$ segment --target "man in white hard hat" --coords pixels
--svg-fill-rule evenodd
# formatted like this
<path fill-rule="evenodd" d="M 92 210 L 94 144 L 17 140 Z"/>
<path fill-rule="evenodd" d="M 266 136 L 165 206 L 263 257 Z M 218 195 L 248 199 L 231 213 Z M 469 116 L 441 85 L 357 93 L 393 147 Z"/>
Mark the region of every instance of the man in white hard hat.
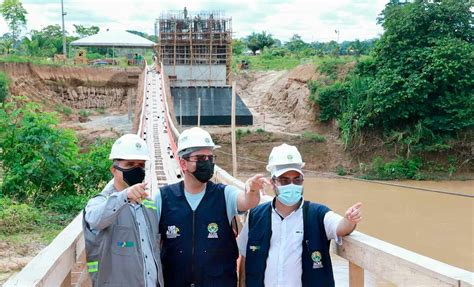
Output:
<path fill-rule="evenodd" d="M 283 144 L 273 148 L 269 158 L 267 169 L 271 174 L 271 180 L 276 197 L 272 201 L 260 205 L 250 211 L 248 220 L 238 238 L 239 251 L 241 255 L 241 286 L 253 287 L 258 286 L 272 286 L 276 287 L 289 286 L 293 287 L 304 286 L 335 286 L 329 250 L 330 239 L 334 239 L 339 244 L 343 243 L 341 238 L 351 233 L 361 219 L 361 203 L 357 203 L 347 210 L 344 217 L 337 215 L 324 205 L 302 200 L 304 176 L 302 169 L 304 165 L 301 155 L 295 146 Z"/>
<path fill-rule="evenodd" d="M 147 184 L 143 182 L 145 177 L 145 161 L 150 159 L 148 148 L 145 141 L 135 134 L 126 134 L 116 140 L 112 147 L 109 159 L 113 161 L 110 169 L 113 177 L 100 194 L 90 199 L 84 211 L 83 225 L 86 247 L 87 266 L 93 282 L 93 286 L 164 286 L 160 256 L 160 240 L 155 202 L 147 199 L 148 195 L 145 189 Z"/>
<path fill-rule="evenodd" d="M 204 286 L 235 287 L 237 283 L 236 261 L 238 257 L 238 250 L 234 233 L 231 227 L 231 220 L 239 211 L 244 212 L 258 204 L 260 197 L 260 192 L 264 183 L 271 184 L 261 175 L 256 175 L 247 181 L 245 191 L 241 192 L 234 187 L 221 184 L 216 184 L 210 181 L 214 173 L 214 164 L 216 156 L 212 152 L 217 148 L 208 132 L 198 127 L 194 127 L 183 131 L 178 140 L 178 152 L 180 167 L 184 175 L 184 181 L 159 188 L 162 200 L 156 199 L 158 212 L 160 219 L 160 232 L 162 236 L 162 261 L 164 273 L 164 282 L 167 287 L 174 286 L 178 287 L 187 286 L 199 287 Z"/>

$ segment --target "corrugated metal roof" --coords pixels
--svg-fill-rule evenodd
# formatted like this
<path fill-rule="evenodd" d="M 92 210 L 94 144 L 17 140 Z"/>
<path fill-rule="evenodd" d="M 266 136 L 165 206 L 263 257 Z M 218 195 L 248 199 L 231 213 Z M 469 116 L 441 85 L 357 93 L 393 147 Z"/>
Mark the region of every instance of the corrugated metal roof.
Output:
<path fill-rule="evenodd" d="M 92 47 L 111 47 L 134 48 L 153 48 L 155 43 L 147 39 L 131 33 L 124 31 L 104 31 L 94 35 L 90 36 L 71 42 L 71 46 Z"/>

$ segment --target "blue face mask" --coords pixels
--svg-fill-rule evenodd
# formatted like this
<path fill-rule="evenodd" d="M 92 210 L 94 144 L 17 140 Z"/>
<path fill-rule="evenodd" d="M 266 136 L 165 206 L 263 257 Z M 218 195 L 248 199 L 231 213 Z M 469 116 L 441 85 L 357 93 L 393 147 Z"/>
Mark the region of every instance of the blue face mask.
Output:
<path fill-rule="evenodd" d="M 281 186 L 277 186 L 278 193 L 277 199 L 283 204 L 287 206 L 291 206 L 294 205 L 299 202 L 302 197 L 303 187 L 302 185 L 289 184 L 287 185 Z"/>

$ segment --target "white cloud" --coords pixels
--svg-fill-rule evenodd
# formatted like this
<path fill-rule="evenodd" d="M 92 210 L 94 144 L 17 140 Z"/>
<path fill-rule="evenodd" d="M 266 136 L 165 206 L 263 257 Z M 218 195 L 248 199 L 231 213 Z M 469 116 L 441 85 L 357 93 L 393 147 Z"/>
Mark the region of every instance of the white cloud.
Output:
<path fill-rule="evenodd" d="M 88 26 L 93 25 L 99 26 L 103 30 L 108 28 L 112 29 L 135 30 L 154 35 L 154 22 L 161 14 L 170 10 L 180 10 L 186 6 L 189 12 L 197 12 L 203 10 L 223 10 L 228 17 L 232 17 L 233 23 L 234 37 L 244 37 L 252 32 L 267 31 L 282 41 L 286 41 L 294 34 L 299 34 L 306 41 L 324 41 L 337 40 L 336 29 L 340 31 L 339 40 L 367 39 L 375 37 L 382 32 L 382 28 L 376 25 L 376 19 L 388 0 L 290 0 L 286 1 L 278 0 L 232 0 L 224 1 L 202 0 L 187 1 L 181 0 L 170 1 L 158 0 L 64 0 L 66 28 L 70 34 L 74 32 L 73 24 L 79 24 Z M 28 12 L 26 30 L 34 29 L 38 30 L 52 24 L 61 24 L 61 5 L 59 0 L 22 0 L 23 5 Z M 0 34 L 6 33 L 8 29 L 4 21 L 0 18 Z"/>

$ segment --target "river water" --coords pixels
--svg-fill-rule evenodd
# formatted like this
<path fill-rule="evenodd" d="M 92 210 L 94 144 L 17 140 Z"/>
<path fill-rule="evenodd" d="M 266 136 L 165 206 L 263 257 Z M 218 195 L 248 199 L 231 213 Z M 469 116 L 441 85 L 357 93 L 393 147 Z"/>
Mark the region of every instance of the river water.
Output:
<path fill-rule="evenodd" d="M 348 207 L 360 200 L 363 204 L 363 220 L 358 226 L 357 230 L 374 237 L 415 252 L 466 270 L 474 271 L 474 239 L 473 235 L 474 223 L 474 181 L 446 181 L 436 182 L 422 181 L 386 182 L 390 184 L 404 185 L 404 187 L 364 181 L 336 178 L 305 177 L 305 199 L 325 204 L 338 213 L 342 215 Z M 470 195 L 471 197 L 461 196 L 456 194 Z M 373 284 L 377 286 L 387 286 L 383 284 Z M 440 191 L 454 194 L 438 193 Z"/>

